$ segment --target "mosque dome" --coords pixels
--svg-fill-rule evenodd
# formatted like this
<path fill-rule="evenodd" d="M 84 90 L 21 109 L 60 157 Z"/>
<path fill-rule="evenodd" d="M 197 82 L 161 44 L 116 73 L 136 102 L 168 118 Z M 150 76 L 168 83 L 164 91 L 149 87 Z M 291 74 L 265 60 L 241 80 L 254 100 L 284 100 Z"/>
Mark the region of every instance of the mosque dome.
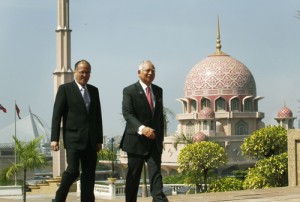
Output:
<path fill-rule="evenodd" d="M 199 118 L 204 119 L 215 118 L 215 114 L 213 110 L 212 109 L 208 107 L 204 107 L 200 112 L 199 114 Z"/>
<path fill-rule="evenodd" d="M 228 55 L 224 54 L 216 54 L 209 56 L 195 65 L 190 71 L 187 76 L 185 83 L 184 92 L 185 90 L 185 96 L 200 96 L 223 95 L 256 95 L 256 86 L 254 78 L 250 71 L 244 64 Z"/>
<path fill-rule="evenodd" d="M 188 74 L 185 81 L 184 92 L 186 97 L 191 96 L 202 96 L 206 97 L 211 96 L 233 95 L 256 96 L 256 84 L 253 76 L 249 69 L 242 63 L 229 55 L 221 51 L 221 44 L 219 27 L 218 25 L 217 39 L 216 52 L 210 55 L 201 61 L 194 65 Z"/>
<path fill-rule="evenodd" d="M 289 118 L 293 117 L 292 111 L 288 108 L 284 106 L 284 107 L 279 110 L 277 114 L 277 117 L 280 118 Z"/>
<path fill-rule="evenodd" d="M 193 135 L 192 137 L 194 142 L 199 142 L 204 141 L 208 138 L 207 137 L 203 132 L 199 131 L 199 132 Z"/>

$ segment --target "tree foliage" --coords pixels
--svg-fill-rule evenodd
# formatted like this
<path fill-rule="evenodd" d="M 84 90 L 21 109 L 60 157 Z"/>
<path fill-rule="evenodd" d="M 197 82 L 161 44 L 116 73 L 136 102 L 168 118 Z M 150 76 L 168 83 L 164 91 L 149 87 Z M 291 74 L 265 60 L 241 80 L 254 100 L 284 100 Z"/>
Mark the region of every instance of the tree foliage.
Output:
<path fill-rule="evenodd" d="M 179 164 L 178 171 L 181 173 L 185 173 L 190 180 L 190 182 L 196 185 L 196 190 L 200 190 L 201 179 L 201 175 L 203 175 L 205 186 L 207 183 L 207 175 L 209 170 L 216 169 L 220 166 L 226 164 L 227 160 L 227 156 L 226 156 L 224 148 L 218 144 L 213 142 L 206 141 L 202 142 L 199 142 L 191 144 L 187 144 L 180 152 L 178 159 L 178 166 Z"/>
<path fill-rule="evenodd" d="M 194 142 L 193 139 L 192 135 L 188 135 L 181 133 L 182 134 L 175 135 L 175 142 L 173 144 L 174 147 L 177 148 L 177 146 L 179 143 L 188 144 L 192 144 Z"/>
<path fill-rule="evenodd" d="M 173 119 L 174 119 L 175 115 L 175 112 L 170 109 L 166 107 L 164 107 L 163 110 L 163 117 L 165 129 L 164 127 L 164 132 L 165 136 L 167 133 L 168 127 L 170 120 L 169 122 L 168 116 Z"/>
<path fill-rule="evenodd" d="M 287 153 L 283 153 L 281 154 L 272 156 L 268 158 L 257 161 L 257 162 L 254 168 L 250 168 L 247 175 L 243 185 L 245 189 L 256 189 L 270 187 L 276 187 L 287 186 L 288 184 L 288 158 Z"/>
<path fill-rule="evenodd" d="M 6 175 L 8 171 L 9 167 L 6 167 L 0 170 L 0 186 L 12 185 L 14 184 L 14 180 L 11 178 L 7 178 L 7 175 Z"/>
<path fill-rule="evenodd" d="M 16 145 L 16 148 L 17 162 L 13 163 L 10 167 L 6 168 L 5 169 L 5 176 L 7 180 L 11 179 L 14 175 L 22 170 L 23 172 L 23 201 L 26 201 L 26 190 L 25 192 L 26 184 L 26 178 L 27 170 L 32 170 L 39 169 L 43 168 L 46 164 L 46 159 L 45 155 L 40 152 L 38 148 L 39 148 L 39 144 L 41 140 L 44 137 L 40 136 L 39 137 L 32 140 L 28 142 L 21 141 L 15 137 L 13 137 Z"/>
<path fill-rule="evenodd" d="M 111 160 L 115 161 L 117 158 L 116 152 L 113 151 L 109 149 L 103 148 L 105 149 L 100 150 L 98 153 L 98 160 Z"/>
<path fill-rule="evenodd" d="M 7 167 L 6 178 L 9 178 L 8 179 L 13 177 L 15 173 L 25 169 L 28 170 L 28 169 L 34 171 L 32 170 L 43 168 L 46 164 L 46 158 L 44 154 L 40 153 L 39 149 L 39 143 L 42 138 L 42 136 L 41 136 L 29 142 L 20 141 L 20 140 L 15 137 L 13 137 L 15 141 L 16 145 L 17 162 L 12 164 L 8 169 Z"/>
<path fill-rule="evenodd" d="M 171 175 L 169 176 L 164 176 L 163 179 L 163 183 L 166 184 L 183 184 L 184 182 L 184 176 L 182 175 Z"/>
<path fill-rule="evenodd" d="M 271 156 L 280 154 L 287 151 L 287 132 L 283 127 L 279 126 L 268 126 L 266 127 L 256 131 L 250 136 L 246 138 L 245 139 L 243 144 L 241 145 L 242 153 L 245 156 L 254 159 L 261 159 L 271 157 Z"/>
<path fill-rule="evenodd" d="M 230 191 L 243 190 L 243 181 L 235 178 L 228 177 L 224 177 L 217 180 L 213 181 L 209 184 L 209 192 L 221 192 Z"/>

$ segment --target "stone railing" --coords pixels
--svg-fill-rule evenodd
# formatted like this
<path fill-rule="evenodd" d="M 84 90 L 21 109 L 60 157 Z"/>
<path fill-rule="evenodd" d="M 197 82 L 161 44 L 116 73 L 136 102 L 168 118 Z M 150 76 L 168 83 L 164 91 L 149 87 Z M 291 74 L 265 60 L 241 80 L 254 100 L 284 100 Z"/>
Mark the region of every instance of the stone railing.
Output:
<path fill-rule="evenodd" d="M 95 184 L 94 191 L 95 197 L 98 198 L 107 198 L 112 199 L 116 197 L 117 196 L 125 196 L 125 185 L 119 185 L 112 182 L 107 185 L 105 185 Z M 164 184 L 164 188 L 166 196 L 167 195 L 175 195 L 177 194 L 177 190 L 185 186 L 184 184 Z M 80 181 L 77 181 L 77 195 L 80 195 L 81 190 L 80 189 Z M 150 190 L 149 184 L 148 186 L 147 184 L 147 189 Z M 140 190 L 142 190 L 142 186 L 144 185 L 140 185 Z M 141 192 L 137 195 L 141 196 Z"/>
<path fill-rule="evenodd" d="M 21 196 L 22 194 L 22 186 L 16 185 L 18 186 L 0 186 L 0 196 Z"/>

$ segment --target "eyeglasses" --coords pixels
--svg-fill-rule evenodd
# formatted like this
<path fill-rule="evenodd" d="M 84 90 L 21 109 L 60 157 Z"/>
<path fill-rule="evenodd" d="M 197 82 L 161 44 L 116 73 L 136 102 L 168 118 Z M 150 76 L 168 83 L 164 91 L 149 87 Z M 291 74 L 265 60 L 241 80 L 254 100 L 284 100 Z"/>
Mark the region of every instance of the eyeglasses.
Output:
<path fill-rule="evenodd" d="M 91 72 L 79 71 L 77 72 L 81 75 L 90 75 Z"/>

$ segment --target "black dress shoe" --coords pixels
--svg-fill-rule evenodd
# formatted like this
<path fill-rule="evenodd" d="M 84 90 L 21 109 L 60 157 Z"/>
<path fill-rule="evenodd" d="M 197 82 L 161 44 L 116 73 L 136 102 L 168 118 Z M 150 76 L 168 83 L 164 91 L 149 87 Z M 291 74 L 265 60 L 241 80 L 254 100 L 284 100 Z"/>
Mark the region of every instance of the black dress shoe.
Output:
<path fill-rule="evenodd" d="M 162 198 L 163 202 L 169 202 L 168 198 L 166 196 Z M 154 200 L 151 201 L 154 202 Z"/>
<path fill-rule="evenodd" d="M 166 197 L 164 197 L 163 200 L 165 202 L 169 202 L 168 198 Z"/>

